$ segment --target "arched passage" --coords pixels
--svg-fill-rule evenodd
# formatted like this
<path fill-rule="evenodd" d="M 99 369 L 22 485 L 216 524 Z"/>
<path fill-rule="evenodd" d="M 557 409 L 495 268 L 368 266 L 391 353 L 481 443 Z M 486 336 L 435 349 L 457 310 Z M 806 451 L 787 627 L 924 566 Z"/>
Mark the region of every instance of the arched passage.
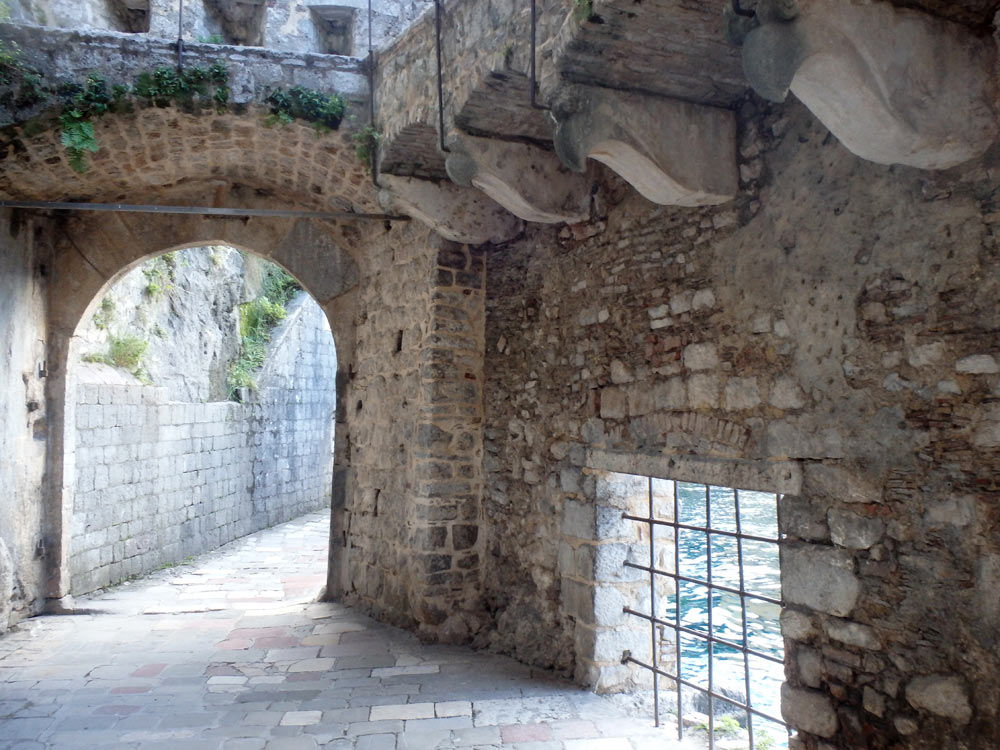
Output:
<path fill-rule="evenodd" d="M 281 269 L 250 254 L 217 245 L 160 254 L 116 278 L 93 314 L 84 318 L 71 341 L 67 371 L 64 493 L 73 513 L 65 520 L 71 595 L 78 596 L 179 562 L 255 532 L 331 506 L 336 357 L 331 333 L 322 308 Z"/>
<path fill-rule="evenodd" d="M 121 275 L 152 255 L 179 249 L 220 243 L 258 255 L 286 269 L 321 306 L 330 324 L 338 355 L 333 512 L 332 532 L 339 537 L 339 509 L 343 507 L 350 469 L 350 439 L 347 421 L 348 377 L 353 355 L 353 312 L 359 275 L 354 257 L 340 248 L 345 239 L 343 231 L 328 222 L 297 219 L 225 219 L 196 216 L 169 216 L 129 214 L 102 214 L 71 217 L 61 225 L 56 242 L 49 320 L 49 376 L 47 386 L 50 437 L 49 452 L 50 502 L 45 513 L 48 538 L 55 541 L 48 557 L 47 598 L 60 600 L 70 592 L 68 557 L 71 548 L 69 519 L 73 501 L 72 454 L 65 441 L 66 426 L 72 424 L 72 407 L 67 398 L 67 366 L 73 334 L 82 319 L 94 310 L 102 295 Z M 333 553 L 337 545 L 331 547 L 330 581 L 340 581 L 339 560 Z"/>

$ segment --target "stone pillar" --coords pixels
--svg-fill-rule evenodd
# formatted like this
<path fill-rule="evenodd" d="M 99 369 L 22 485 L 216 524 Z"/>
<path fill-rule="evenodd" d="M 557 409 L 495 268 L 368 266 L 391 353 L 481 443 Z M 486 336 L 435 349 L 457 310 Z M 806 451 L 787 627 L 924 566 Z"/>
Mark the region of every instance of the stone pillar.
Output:
<path fill-rule="evenodd" d="M 448 642 L 467 642 L 479 628 L 481 541 L 479 527 L 483 486 L 482 455 L 484 324 L 484 262 L 482 250 L 440 239 L 427 323 L 419 357 L 421 398 L 412 457 L 413 492 L 408 522 L 408 541 L 413 561 L 411 587 L 414 614 L 423 637 Z"/>
<path fill-rule="evenodd" d="M 633 665 L 621 663 L 626 652 L 649 665 L 652 658 L 649 622 L 624 612 L 626 606 L 639 612 L 650 613 L 649 578 L 644 572 L 623 565 L 627 561 L 648 566 L 648 526 L 623 519 L 623 513 L 647 516 L 648 481 L 646 477 L 606 472 L 583 472 L 576 468 L 563 468 L 560 473 L 560 485 L 564 494 L 559 557 L 562 612 L 575 620 L 576 680 L 601 692 L 616 692 L 651 683 L 651 674 Z M 657 531 L 657 550 L 672 567 L 673 543 Z M 663 586 L 658 586 L 657 598 L 665 602 Z"/>
<path fill-rule="evenodd" d="M 348 553 L 346 511 L 354 491 L 354 477 L 352 467 L 352 440 L 349 420 L 353 370 L 355 361 L 357 331 L 355 323 L 358 294 L 356 287 L 338 295 L 323 305 L 334 339 L 337 367 L 335 386 L 334 462 L 331 495 L 330 541 L 325 601 L 340 600 L 347 588 L 348 565 L 346 557 Z M 343 276 L 355 280 L 357 272 L 352 263 Z M 343 272 L 339 265 L 335 270 Z"/>
<path fill-rule="evenodd" d="M 346 370 L 338 369 L 336 380 L 336 400 L 334 434 L 334 460 L 331 495 L 330 539 L 326 590 L 323 598 L 327 601 L 340 600 L 346 587 L 346 575 L 347 567 L 345 557 L 348 548 L 346 535 L 345 512 L 348 497 L 353 491 L 353 475 L 350 462 L 351 446 L 349 427 L 347 421 L 348 376 Z"/>

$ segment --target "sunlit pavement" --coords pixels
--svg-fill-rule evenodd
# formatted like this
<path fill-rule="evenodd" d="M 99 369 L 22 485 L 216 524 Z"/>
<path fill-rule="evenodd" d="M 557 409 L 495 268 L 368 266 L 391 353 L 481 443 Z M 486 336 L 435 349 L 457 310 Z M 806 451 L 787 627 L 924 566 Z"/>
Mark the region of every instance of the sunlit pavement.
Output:
<path fill-rule="evenodd" d="M 651 717 L 632 709 L 627 699 L 598 697 L 569 683 L 506 658 L 464 648 L 422 645 L 412 634 L 376 622 L 349 608 L 314 601 L 324 582 L 329 514 L 319 512 L 253 535 L 186 563 L 75 603 L 90 614 L 39 617 L 25 622 L 0 640 L 0 748 L 178 748 L 182 750 L 293 750 L 317 748 L 372 750 L 430 750 L 436 748 L 514 748 L 518 750 L 645 750 L 677 747 L 674 728 L 653 729 Z"/>

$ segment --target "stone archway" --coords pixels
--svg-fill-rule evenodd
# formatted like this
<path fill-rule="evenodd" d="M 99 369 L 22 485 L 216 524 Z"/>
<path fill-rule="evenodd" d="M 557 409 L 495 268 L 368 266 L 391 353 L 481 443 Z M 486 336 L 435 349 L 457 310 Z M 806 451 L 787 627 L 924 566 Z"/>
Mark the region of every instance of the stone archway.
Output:
<path fill-rule="evenodd" d="M 330 324 L 338 355 L 332 529 L 332 539 L 341 539 L 341 513 L 350 484 L 350 434 L 346 404 L 350 398 L 350 377 L 354 346 L 354 308 L 360 273 L 354 255 L 341 248 L 351 245 L 354 229 L 344 229 L 325 221 L 289 218 L 245 218 L 104 213 L 75 215 L 60 223 L 52 266 L 54 270 L 50 293 L 48 394 L 50 426 L 48 506 L 45 511 L 48 538 L 54 541 L 49 559 L 46 596 L 50 600 L 60 600 L 69 593 L 69 524 L 74 488 L 66 479 L 73 460 L 66 443 L 66 425 L 72 423 L 72 407 L 67 398 L 67 367 L 71 340 L 77 326 L 116 279 L 146 258 L 161 252 L 211 244 L 223 244 L 246 250 L 279 265 L 296 277 L 322 308 Z M 339 554 L 342 545 L 332 544 L 328 577 L 330 595 L 337 596 L 341 577 Z"/>

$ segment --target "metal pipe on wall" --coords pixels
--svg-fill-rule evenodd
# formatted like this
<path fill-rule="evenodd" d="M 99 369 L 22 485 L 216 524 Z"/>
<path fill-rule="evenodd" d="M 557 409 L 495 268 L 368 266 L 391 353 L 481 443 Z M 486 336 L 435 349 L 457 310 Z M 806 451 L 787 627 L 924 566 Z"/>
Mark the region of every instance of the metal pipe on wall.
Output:
<path fill-rule="evenodd" d="M 437 61 L 437 83 L 438 99 L 439 121 L 439 145 L 442 152 L 446 153 L 450 153 L 450 149 L 445 145 L 445 120 L 443 94 L 442 57 L 442 41 L 441 37 L 442 21 L 442 0 L 435 0 L 436 57 Z"/>

